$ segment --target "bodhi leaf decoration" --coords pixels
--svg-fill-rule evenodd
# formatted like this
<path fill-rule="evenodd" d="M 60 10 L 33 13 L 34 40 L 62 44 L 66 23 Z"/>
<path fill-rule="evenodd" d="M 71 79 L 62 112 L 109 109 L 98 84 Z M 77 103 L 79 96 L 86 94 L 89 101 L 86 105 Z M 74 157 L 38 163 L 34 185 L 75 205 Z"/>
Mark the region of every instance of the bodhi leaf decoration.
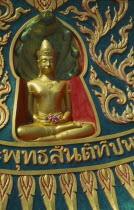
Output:
<path fill-rule="evenodd" d="M 16 72 L 20 77 L 26 81 L 28 81 L 38 77 L 39 73 L 39 71 L 37 63 L 37 58 L 36 54 L 37 52 L 40 48 L 42 41 L 45 39 L 49 40 L 56 52 L 56 69 L 55 73 L 58 78 L 65 80 L 67 80 L 76 76 L 80 73 L 79 63 L 78 60 L 79 52 L 75 44 L 72 44 L 74 37 L 73 33 L 67 28 L 56 18 L 52 12 L 48 11 L 46 11 L 37 16 L 33 21 L 29 23 L 25 30 L 26 31 L 23 31 L 18 40 L 15 47 L 15 53 L 14 60 Z M 33 46 L 33 41 L 31 40 L 34 40 L 34 44 Z"/>

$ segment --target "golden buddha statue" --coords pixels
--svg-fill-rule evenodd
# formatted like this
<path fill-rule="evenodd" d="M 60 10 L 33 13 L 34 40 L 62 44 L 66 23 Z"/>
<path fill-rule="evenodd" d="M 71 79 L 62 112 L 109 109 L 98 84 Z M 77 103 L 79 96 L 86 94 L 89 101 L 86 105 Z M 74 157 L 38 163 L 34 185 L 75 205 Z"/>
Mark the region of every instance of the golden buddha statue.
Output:
<path fill-rule="evenodd" d="M 31 124 L 23 125 L 18 127 L 17 131 L 19 138 L 25 141 L 40 141 L 65 139 L 69 139 L 83 137 L 93 135 L 95 132 L 95 127 L 93 123 L 89 122 L 74 122 L 72 119 L 71 100 L 70 95 L 71 93 L 68 81 L 60 80 L 55 76 L 56 53 L 52 46 L 48 40 L 44 40 L 41 45 L 40 49 L 37 53 L 38 60 L 37 60 L 40 71 L 39 77 L 35 79 L 28 82 L 27 83 L 29 94 L 29 110 L 32 115 L 33 119 L 33 123 Z"/>

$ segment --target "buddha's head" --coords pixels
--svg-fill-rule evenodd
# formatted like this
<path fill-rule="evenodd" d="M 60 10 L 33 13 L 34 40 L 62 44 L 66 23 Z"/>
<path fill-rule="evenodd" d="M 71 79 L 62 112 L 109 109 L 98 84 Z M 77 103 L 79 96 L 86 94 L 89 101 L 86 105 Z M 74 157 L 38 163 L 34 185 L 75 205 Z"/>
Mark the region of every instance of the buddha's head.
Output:
<path fill-rule="evenodd" d="M 50 75 L 54 74 L 56 59 L 56 55 L 55 51 L 52 47 L 51 43 L 47 40 L 43 40 L 42 44 L 41 45 L 40 49 L 37 53 L 38 60 L 38 64 L 40 71 L 40 75 L 44 74 L 46 75 Z"/>

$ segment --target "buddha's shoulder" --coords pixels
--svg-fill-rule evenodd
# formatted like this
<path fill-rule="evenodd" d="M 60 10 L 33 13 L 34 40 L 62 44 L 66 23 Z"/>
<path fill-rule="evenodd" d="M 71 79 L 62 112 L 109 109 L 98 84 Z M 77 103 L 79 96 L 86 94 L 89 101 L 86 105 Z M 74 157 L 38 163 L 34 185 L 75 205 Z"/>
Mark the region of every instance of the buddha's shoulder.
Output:
<path fill-rule="evenodd" d="M 33 86 L 39 84 L 40 82 L 38 78 L 31 80 L 28 82 L 27 81 L 27 86 Z"/>
<path fill-rule="evenodd" d="M 28 89 L 31 90 L 36 87 L 40 85 L 40 82 L 38 78 L 37 79 L 31 80 L 28 82 L 27 83 Z"/>

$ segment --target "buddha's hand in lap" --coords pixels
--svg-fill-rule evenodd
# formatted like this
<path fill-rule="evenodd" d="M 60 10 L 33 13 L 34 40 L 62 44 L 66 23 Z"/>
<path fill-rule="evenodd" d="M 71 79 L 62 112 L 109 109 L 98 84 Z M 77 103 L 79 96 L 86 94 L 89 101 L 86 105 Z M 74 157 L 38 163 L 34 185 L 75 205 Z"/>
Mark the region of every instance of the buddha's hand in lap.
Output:
<path fill-rule="evenodd" d="M 64 124 L 70 121 L 72 121 L 72 116 L 71 111 L 66 111 L 60 119 L 59 122 L 59 124 Z"/>

